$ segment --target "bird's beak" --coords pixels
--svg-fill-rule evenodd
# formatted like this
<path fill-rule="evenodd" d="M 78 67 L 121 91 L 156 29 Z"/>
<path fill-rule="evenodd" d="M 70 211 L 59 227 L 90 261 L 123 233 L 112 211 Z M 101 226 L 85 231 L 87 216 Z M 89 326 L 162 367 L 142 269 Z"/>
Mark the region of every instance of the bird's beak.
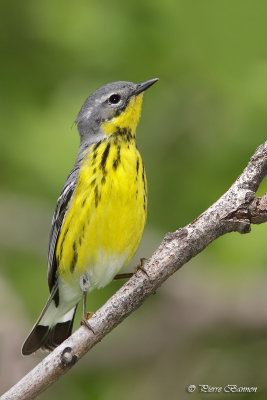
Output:
<path fill-rule="evenodd" d="M 154 78 L 154 79 L 149 80 L 142 83 L 137 84 L 136 88 L 134 92 L 134 94 L 135 96 L 141 93 L 147 89 L 159 80 L 158 78 Z"/>

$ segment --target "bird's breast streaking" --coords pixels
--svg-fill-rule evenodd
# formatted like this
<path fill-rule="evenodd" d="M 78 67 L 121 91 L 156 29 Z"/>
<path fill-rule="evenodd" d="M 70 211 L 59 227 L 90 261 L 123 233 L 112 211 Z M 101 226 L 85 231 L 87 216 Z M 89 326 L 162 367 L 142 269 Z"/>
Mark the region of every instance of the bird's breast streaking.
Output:
<path fill-rule="evenodd" d="M 128 263 L 136 250 L 142 235 L 146 217 L 147 199 L 146 177 L 143 164 L 130 129 L 118 127 L 116 132 L 108 138 L 91 146 L 81 166 L 77 186 L 61 231 L 57 246 L 56 254 L 60 277 L 64 280 L 71 281 L 74 275 L 80 275 L 87 271 L 92 286 L 90 288 L 105 286 L 120 269 Z"/>

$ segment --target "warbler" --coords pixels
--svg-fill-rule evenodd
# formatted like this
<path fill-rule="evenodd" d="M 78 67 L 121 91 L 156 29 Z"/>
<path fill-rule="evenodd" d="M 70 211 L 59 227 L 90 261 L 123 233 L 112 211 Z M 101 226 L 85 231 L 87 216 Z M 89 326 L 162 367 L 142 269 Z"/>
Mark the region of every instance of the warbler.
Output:
<path fill-rule="evenodd" d="M 74 166 L 66 180 L 56 206 L 52 222 L 49 242 L 47 276 L 50 293 L 49 298 L 37 321 L 22 347 L 22 355 L 29 355 L 40 348 L 52 350 L 71 335 L 75 313 L 79 302 L 83 297 L 83 313 L 82 322 L 87 324 L 86 301 L 86 294 L 94 289 L 106 286 L 122 268 L 126 266 L 136 251 L 142 235 L 145 223 L 147 210 L 147 185 L 145 171 L 141 156 L 136 147 L 136 129 L 142 109 L 143 92 L 159 79 L 155 78 L 139 84 L 122 81 L 106 84 L 91 94 L 84 103 L 77 117 L 76 122 L 80 137 L 80 146 Z"/>

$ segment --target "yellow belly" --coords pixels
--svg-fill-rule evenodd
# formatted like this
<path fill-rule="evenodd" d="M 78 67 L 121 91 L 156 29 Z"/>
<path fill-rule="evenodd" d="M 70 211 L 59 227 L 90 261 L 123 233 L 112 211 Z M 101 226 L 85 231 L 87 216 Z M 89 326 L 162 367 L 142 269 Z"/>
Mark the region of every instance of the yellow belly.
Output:
<path fill-rule="evenodd" d="M 78 278 L 87 271 L 92 287 L 102 287 L 111 281 L 116 273 L 128 263 L 136 251 L 142 235 L 145 223 L 147 203 L 146 188 L 146 178 L 141 158 L 134 142 L 113 142 L 109 139 L 98 145 L 92 146 L 81 167 L 76 190 L 73 196 L 70 207 L 64 220 L 57 247 L 56 254 L 58 262 L 58 271 L 63 280 L 71 282 L 74 277 Z"/>

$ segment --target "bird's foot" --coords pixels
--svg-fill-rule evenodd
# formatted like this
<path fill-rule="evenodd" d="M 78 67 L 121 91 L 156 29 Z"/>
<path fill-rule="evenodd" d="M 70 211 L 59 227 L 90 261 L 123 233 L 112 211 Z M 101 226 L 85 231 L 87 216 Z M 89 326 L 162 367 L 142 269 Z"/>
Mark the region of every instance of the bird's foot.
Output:
<path fill-rule="evenodd" d="M 87 312 L 85 317 L 84 315 L 81 321 L 81 326 L 85 326 L 86 327 L 95 334 L 95 332 L 91 325 L 90 325 L 88 321 L 95 313 L 93 312 Z"/>
<path fill-rule="evenodd" d="M 86 320 L 90 319 L 95 313 L 96 312 L 87 312 L 86 315 L 87 313 L 86 318 Z"/>
<path fill-rule="evenodd" d="M 140 261 L 140 265 L 137 266 L 135 270 L 135 273 L 139 271 L 140 269 L 149 279 L 149 276 L 145 269 L 144 268 L 145 263 L 149 260 L 146 258 L 141 258 Z"/>
<path fill-rule="evenodd" d="M 139 265 L 135 268 L 135 272 L 133 273 L 124 273 L 115 275 L 114 280 L 124 279 L 128 279 L 132 277 L 138 270 L 140 270 L 144 273 L 145 273 L 148 278 L 149 276 L 143 267 L 144 265 L 144 264 L 149 260 L 145 258 L 141 258 L 140 261 L 140 265 Z"/>

